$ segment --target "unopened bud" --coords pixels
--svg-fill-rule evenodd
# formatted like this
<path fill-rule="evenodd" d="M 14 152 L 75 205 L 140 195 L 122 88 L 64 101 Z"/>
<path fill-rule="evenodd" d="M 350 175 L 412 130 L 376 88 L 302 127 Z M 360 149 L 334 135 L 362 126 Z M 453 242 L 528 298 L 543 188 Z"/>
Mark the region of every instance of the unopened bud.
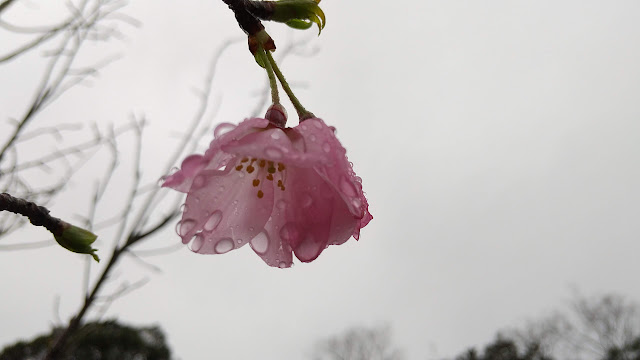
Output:
<path fill-rule="evenodd" d="M 63 247 L 68 250 L 76 253 L 87 254 L 91 255 L 96 261 L 100 261 L 95 252 L 98 249 L 94 249 L 90 246 L 97 238 L 97 236 L 89 231 L 67 223 L 66 222 L 60 235 L 54 235 L 56 242 Z"/>
<path fill-rule="evenodd" d="M 265 115 L 265 119 L 266 119 L 273 125 L 280 128 L 285 128 L 287 120 L 287 113 L 285 108 L 280 104 L 274 104 L 270 106 Z"/>

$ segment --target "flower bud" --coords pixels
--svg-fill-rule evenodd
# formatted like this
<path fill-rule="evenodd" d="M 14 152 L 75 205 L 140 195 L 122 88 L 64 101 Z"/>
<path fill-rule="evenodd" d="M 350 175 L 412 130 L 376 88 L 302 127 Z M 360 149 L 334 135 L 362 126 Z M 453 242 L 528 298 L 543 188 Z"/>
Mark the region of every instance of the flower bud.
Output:
<path fill-rule="evenodd" d="M 64 227 L 60 235 L 54 235 L 56 242 L 63 247 L 68 250 L 76 253 L 87 254 L 91 255 L 95 261 L 99 262 L 99 258 L 94 252 L 98 249 L 94 249 L 90 246 L 97 238 L 97 236 L 89 231 L 67 223 L 63 223 Z"/>

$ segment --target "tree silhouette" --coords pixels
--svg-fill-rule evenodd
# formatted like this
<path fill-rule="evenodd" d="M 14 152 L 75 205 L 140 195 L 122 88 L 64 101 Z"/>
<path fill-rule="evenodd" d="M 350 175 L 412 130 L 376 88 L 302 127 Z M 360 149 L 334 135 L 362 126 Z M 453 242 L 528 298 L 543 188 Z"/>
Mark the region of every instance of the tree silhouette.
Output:
<path fill-rule="evenodd" d="M 77 359 L 92 360 L 162 360 L 170 358 L 170 350 L 166 343 L 165 335 L 159 327 L 134 327 L 121 324 L 114 320 L 102 322 L 91 322 L 84 325 L 75 333 L 70 338 L 64 353 L 58 357 L 62 360 L 73 360 Z M 64 329 L 56 328 L 51 333 L 39 336 L 29 342 L 21 341 L 4 348 L 0 355 L 0 360 L 20 360 L 29 359 L 38 360 L 44 358 L 49 346 Z"/>

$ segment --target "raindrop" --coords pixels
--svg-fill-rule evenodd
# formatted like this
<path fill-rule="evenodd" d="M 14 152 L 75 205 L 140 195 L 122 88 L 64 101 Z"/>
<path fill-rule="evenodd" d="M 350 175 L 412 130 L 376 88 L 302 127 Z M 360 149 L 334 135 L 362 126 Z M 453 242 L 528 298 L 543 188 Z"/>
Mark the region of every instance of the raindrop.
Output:
<path fill-rule="evenodd" d="M 325 142 L 322 146 L 323 151 L 328 153 L 329 151 L 330 153 L 331 147 L 329 144 L 330 143 Z"/>
<path fill-rule="evenodd" d="M 242 244 L 243 239 L 242 241 L 242 239 L 238 239 L 236 240 L 238 244 Z"/>
<path fill-rule="evenodd" d="M 238 200 L 234 200 L 233 203 L 235 205 L 237 205 L 239 201 Z"/>
<path fill-rule="evenodd" d="M 230 238 L 222 238 L 224 239 L 220 239 L 218 243 L 216 244 L 214 249 L 216 253 L 221 254 L 228 252 L 234 248 L 234 244 L 232 239 Z"/>
<path fill-rule="evenodd" d="M 343 193 L 348 196 L 352 197 L 357 195 L 356 189 L 355 188 L 351 181 L 349 181 L 346 177 L 342 176 L 341 181 L 340 187 Z"/>
<path fill-rule="evenodd" d="M 248 229 L 251 233 L 252 231 L 253 233 L 254 229 L 253 227 L 249 227 Z"/>
<path fill-rule="evenodd" d="M 225 189 L 225 187 L 221 185 L 218 189 L 219 192 L 223 192 Z"/>
<path fill-rule="evenodd" d="M 198 252 L 202 247 L 204 243 L 204 238 L 202 234 L 198 233 L 193 237 L 189 247 L 190 247 L 191 251 L 196 252 Z"/>
<path fill-rule="evenodd" d="M 183 237 L 188 233 L 195 227 L 196 223 L 193 219 L 188 219 L 181 222 L 178 230 L 178 234 Z"/>
<path fill-rule="evenodd" d="M 281 130 L 277 129 L 279 130 L 276 130 L 272 131 L 271 135 L 270 135 L 272 139 L 277 140 L 281 138 Z"/>
<path fill-rule="evenodd" d="M 295 223 L 286 223 L 281 229 L 279 233 L 280 236 L 283 240 L 291 242 L 295 242 L 297 239 L 299 234 L 296 226 Z"/>
<path fill-rule="evenodd" d="M 360 199 L 358 198 L 353 198 L 352 201 L 352 205 L 357 208 L 358 208 L 359 210 L 362 205 L 362 203 Z"/>
<path fill-rule="evenodd" d="M 204 166 L 204 159 L 202 155 L 190 155 L 184 159 L 181 165 L 181 169 L 185 174 L 187 176 L 192 176 L 202 169 Z"/>
<path fill-rule="evenodd" d="M 265 154 L 268 158 L 272 159 L 277 160 L 282 158 L 282 153 L 279 149 L 272 147 L 268 147 L 270 148 L 265 149 Z"/>
<path fill-rule="evenodd" d="M 282 261 L 280 261 L 278 266 L 280 267 L 278 268 L 287 268 L 288 266 L 288 264 L 286 262 Z"/>
<path fill-rule="evenodd" d="M 215 128 L 214 133 L 214 138 L 218 138 L 228 132 L 236 128 L 236 126 L 230 123 L 222 123 Z"/>
<path fill-rule="evenodd" d="M 309 193 L 304 193 L 302 196 L 301 200 L 301 204 L 303 208 L 307 208 L 312 205 L 313 201 L 313 199 Z"/>
<path fill-rule="evenodd" d="M 322 129 L 322 123 L 321 125 L 320 121 L 316 120 L 314 121 L 313 122 L 314 126 L 318 129 Z"/>
<path fill-rule="evenodd" d="M 183 203 L 180 207 L 180 212 L 184 212 L 187 211 L 187 207 L 186 203 Z"/>
<path fill-rule="evenodd" d="M 222 212 L 218 210 L 217 210 L 213 212 L 204 225 L 204 230 L 209 231 L 213 231 L 219 224 L 222 218 Z"/>
<path fill-rule="evenodd" d="M 311 135 L 309 138 L 311 142 L 315 142 L 317 139 L 318 138 L 314 135 Z"/>
<path fill-rule="evenodd" d="M 204 176 L 203 175 L 199 175 L 195 177 L 192 184 L 192 188 L 195 190 L 203 187 L 206 181 Z"/>
<path fill-rule="evenodd" d="M 252 247 L 257 253 L 262 254 L 266 253 L 269 243 L 269 239 L 265 231 L 261 232 L 252 239 L 250 243 Z"/>
<path fill-rule="evenodd" d="M 287 204 L 286 201 L 282 200 L 279 200 L 276 205 L 278 209 L 283 210 L 285 209 Z"/>

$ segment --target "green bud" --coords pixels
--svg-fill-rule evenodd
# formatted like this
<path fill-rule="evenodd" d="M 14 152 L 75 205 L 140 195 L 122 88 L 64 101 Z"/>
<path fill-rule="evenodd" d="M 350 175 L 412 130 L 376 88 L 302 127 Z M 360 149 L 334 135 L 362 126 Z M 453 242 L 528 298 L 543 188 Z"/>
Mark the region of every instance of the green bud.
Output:
<path fill-rule="evenodd" d="M 60 235 L 54 235 L 55 239 L 59 245 L 72 252 L 91 255 L 95 261 L 99 262 L 99 258 L 94 252 L 98 249 L 94 249 L 90 246 L 97 238 L 97 236 L 89 231 L 70 224 L 65 224 L 69 226 L 66 226 Z"/>
<path fill-rule="evenodd" d="M 275 7 L 272 15 L 269 20 L 286 23 L 285 24 L 293 28 L 300 29 L 308 29 L 314 23 L 318 25 L 319 30 L 319 34 L 325 26 L 326 22 L 325 14 L 321 9 L 318 4 L 321 0 L 279 0 L 272 3 Z"/>

